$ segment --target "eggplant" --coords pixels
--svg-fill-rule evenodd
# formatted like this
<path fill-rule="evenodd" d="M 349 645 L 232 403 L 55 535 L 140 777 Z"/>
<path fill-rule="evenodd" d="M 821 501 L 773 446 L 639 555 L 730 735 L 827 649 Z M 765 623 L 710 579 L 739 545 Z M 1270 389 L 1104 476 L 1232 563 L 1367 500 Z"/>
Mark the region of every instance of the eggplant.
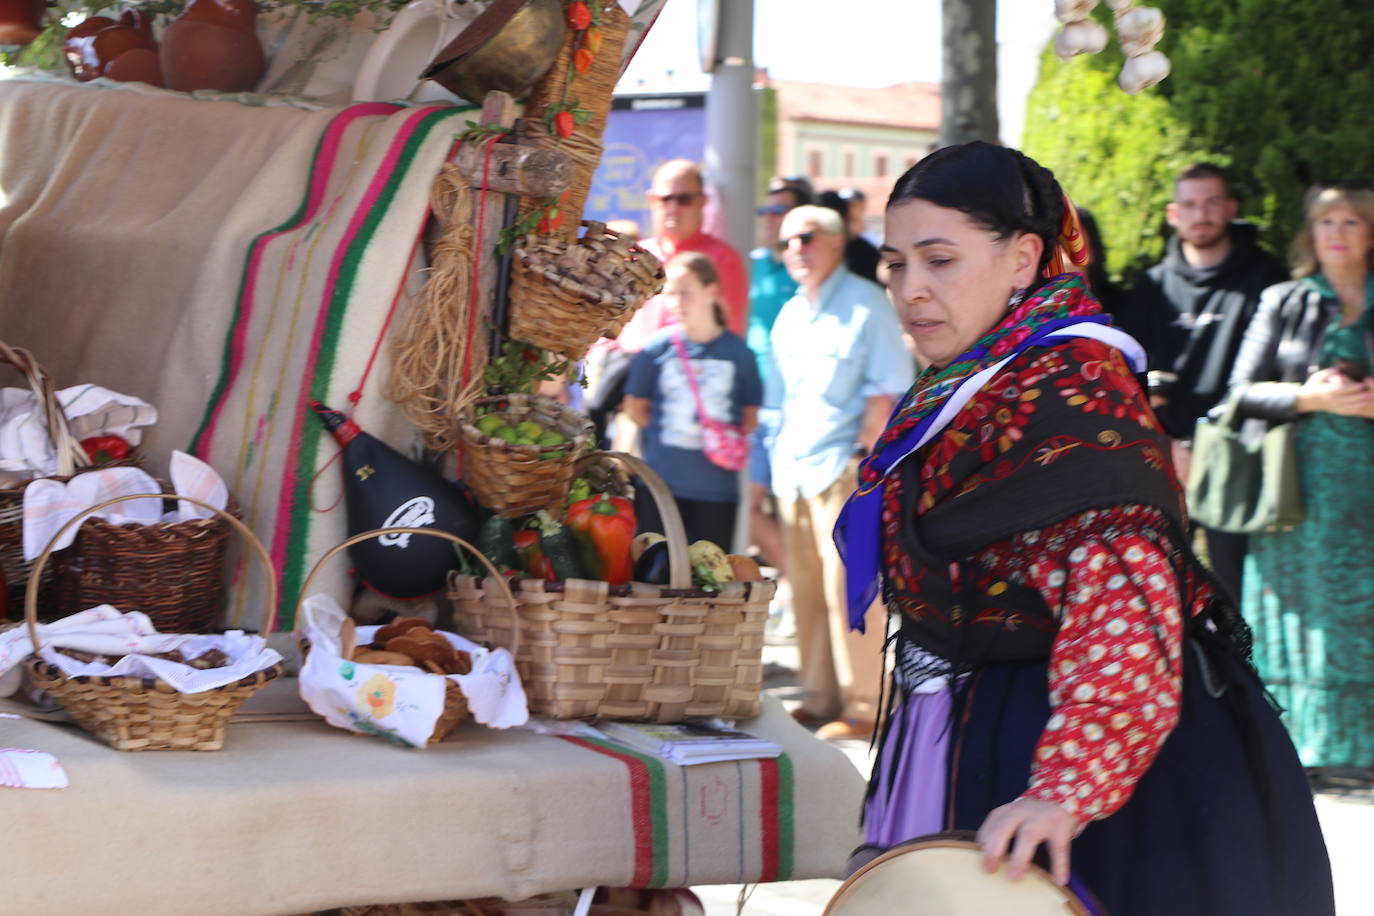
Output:
<path fill-rule="evenodd" d="M 670 564 L 667 540 L 660 540 L 646 547 L 634 565 L 632 580 L 650 584 L 665 585 L 670 582 Z"/>

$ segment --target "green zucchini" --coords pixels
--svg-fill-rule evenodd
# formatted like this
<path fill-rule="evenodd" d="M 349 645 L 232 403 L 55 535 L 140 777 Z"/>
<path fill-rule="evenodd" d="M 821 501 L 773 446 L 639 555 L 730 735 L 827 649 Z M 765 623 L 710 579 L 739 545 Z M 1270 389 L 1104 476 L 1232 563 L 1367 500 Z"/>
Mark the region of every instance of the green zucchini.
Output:
<path fill-rule="evenodd" d="M 492 564 L 503 570 L 516 568 L 518 564 L 514 543 L 514 528 L 510 520 L 494 514 L 483 525 L 479 532 L 476 545 Z"/>
<path fill-rule="evenodd" d="M 577 548 L 569 532 L 545 510 L 541 510 L 535 514 L 539 521 L 541 543 L 545 558 L 550 561 L 556 580 L 563 581 L 573 578 L 585 578 Z"/>

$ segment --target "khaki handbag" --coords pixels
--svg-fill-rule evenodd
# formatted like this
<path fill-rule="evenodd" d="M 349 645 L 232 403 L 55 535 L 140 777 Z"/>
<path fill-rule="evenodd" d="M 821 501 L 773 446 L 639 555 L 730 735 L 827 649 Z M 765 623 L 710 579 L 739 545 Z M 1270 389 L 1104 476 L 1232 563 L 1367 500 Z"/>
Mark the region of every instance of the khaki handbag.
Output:
<path fill-rule="evenodd" d="M 1234 533 L 1255 533 L 1288 530 L 1300 523 L 1304 517 L 1295 445 L 1296 426 L 1293 422 L 1273 425 L 1257 443 L 1241 440 L 1239 407 L 1242 391 L 1232 393 L 1219 417 L 1198 419 L 1194 432 L 1192 462 L 1186 489 L 1188 509 L 1193 520 L 1209 529 Z"/>

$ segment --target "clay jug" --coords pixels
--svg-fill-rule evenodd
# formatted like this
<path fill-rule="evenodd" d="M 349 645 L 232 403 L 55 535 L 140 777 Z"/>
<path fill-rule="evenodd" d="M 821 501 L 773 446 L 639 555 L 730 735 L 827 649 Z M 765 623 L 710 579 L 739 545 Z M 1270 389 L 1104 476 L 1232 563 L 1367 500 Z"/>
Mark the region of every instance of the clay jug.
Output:
<path fill-rule="evenodd" d="M 253 90 L 265 70 L 265 57 L 254 28 L 258 9 L 253 0 L 190 0 L 183 13 L 163 30 L 160 56 L 161 68 L 167 87 L 182 91 L 209 89 L 230 92 Z"/>
<path fill-rule="evenodd" d="M 46 4 L 45 0 L 0 0 L 0 45 L 28 45 L 42 30 Z"/>

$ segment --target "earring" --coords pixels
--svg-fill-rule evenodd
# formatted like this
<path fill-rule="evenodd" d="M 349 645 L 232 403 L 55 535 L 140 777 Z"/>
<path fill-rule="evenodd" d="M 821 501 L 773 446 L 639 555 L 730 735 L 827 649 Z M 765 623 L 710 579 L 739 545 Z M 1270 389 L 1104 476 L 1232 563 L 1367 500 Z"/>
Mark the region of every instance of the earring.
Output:
<path fill-rule="evenodd" d="M 1025 298 L 1027 290 L 1024 287 L 1013 291 L 1009 299 L 1008 306 L 1009 311 L 1014 309 L 1021 304 Z"/>

